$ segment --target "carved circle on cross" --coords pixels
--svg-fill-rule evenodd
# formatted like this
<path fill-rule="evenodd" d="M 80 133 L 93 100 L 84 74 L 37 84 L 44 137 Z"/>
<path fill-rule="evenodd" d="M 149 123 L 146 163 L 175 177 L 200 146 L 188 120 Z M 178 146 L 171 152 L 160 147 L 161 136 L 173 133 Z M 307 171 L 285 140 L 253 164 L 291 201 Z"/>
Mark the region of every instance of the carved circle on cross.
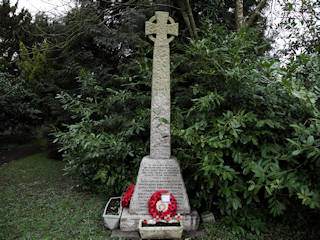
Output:
<path fill-rule="evenodd" d="M 149 22 L 154 23 L 156 22 L 156 16 L 154 16 L 150 18 L 149 21 Z M 169 16 L 168 19 L 168 21 L 171 23 L 169 24 L 174 24 L 175 22 L 173 18 Z M 154 42 L 156 41 L 155 37 L 151 35 L 148 35 L 149 39 Z M 169 43 L 174 40 L 174 36 L 170 36 L 168 39 L 168 43 Z"/>

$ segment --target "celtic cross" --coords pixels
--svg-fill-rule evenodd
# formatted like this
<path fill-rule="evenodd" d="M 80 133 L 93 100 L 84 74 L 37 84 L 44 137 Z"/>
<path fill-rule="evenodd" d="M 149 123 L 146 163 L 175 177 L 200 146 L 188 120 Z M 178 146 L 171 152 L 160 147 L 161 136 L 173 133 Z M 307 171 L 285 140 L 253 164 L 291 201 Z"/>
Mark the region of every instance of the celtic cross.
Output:
<path fill-rule="evenodd" d="M 151 119 L 150 150 L 150 157 L 154 159 L 166 159 L 170 158 L 171 154 L 170 131 L 170 53 L 169 44 L 174 38 L 174 36 L 178 36 L 178 24 L 170 17 L 168 12 L 157 11 L 154 16 L 150 18 L 150 20 L 146 22 L 145 34 L 154 42 L 153 63 L 152 86 Z"/>

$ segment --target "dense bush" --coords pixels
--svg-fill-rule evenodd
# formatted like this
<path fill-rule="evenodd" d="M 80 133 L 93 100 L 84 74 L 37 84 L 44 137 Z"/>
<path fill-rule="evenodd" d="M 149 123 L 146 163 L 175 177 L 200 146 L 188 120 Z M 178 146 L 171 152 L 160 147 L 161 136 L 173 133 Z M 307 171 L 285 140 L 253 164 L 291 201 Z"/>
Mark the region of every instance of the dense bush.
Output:
<path fill-rule="evenodd" d="M 180 161 L 188 191 L 197 193 L 190 194 L 192 206 L 204 210 L 219 210 L 224 219 L 238 226 L 243 226 L 256 230 L 263 230 L 264 216 L 270 215 L 277 216 L 285 214 L 292 207 L 302 205 L 319 212 L 320 123 L 319 112 L 319 55 L 300 56 L 285 67 L 278 62 L 263 56 L 270 43 L 259 40 L 259 29 L 243 32 L 233 33 L 207 22 L 203 28 L 202 39 L 184 46 L 179 45 L 173 46 L 172 63 L 172 115 L 173 151 Z M 122 76 L 113 76 L 116 83 L 113 88 L 104 89 L 99 81 L 91 74 L 83 72 L 79 79 L 81 86 L 77 95 L 63 93 L 58 96 L 65 109 L 72 112 L 75 124 L 66 126 L 65 131 L 56 132 L 56 140 L 62 147 L 63 155 L 68 164 L 66 169 L 68 173 L 76 174 L 84 187 L 119 195 L 130 182 L 134 182 L 141 158 L 148 154 L 150 110 L 151 57 L 150 48 L 143 45 L 141 52 L 136 55 L 138 61 L 123 63 L 118 70 Z"/>
<path fill-rule="evenodd" d="M 21 41 L 20 44 L 20 59 L 14 63 L 19 67 L 15 76 L 5 71 L 4 59 L 0 57 L 0 106 L 2 110 L 0 114 L 1 125 L 0 132 L 7 130 L 12 130 L 8 133 L 14 133 L 18 131 L 28 131 L 38 127 L 45 123 L 56 123 L 64 121 L 68 118 L 62 110 L 60 104 L 55 98 L 56 94 L 60 92 L 60 88 L 55 81 L 54 77 L 54 69 L 47 57 L 48 47 L 46 44 L 40 45 L 35 45 L 30 52 Z"/>
<path fill-rule="evenodd" d="M 63 157 L 67 162 L 66 171 L 78 177 L 83 188 L 103 192 L 109 195 L 116 194 L 121 194 L 129 184 L 135 182 L 135 177 L 139 168 L 139 163 L 143 155 L 147 153 L 148 132 L 146 132 L 150 111 L 144 107 L 150 99 L 150 94 L 142 91 L 130 91 L 130 87 L 126 90 L 103 89 L 91 73 L 83 71 L 79 79 L 80 87 L 78 94 L 73 96 L 64 92 L 56 96 L 64 105 L 65 109 L 71 111 L 74 124 L 66 125 L 67 132 L 59 131 L 56 134 L 56 141 L 62 146 L 60 150 L 63 151 Z"/>
<path fill-rule="evenodd" d="M 20 131 L 28 131 L 32 126 L 36 126 L 42 118 L 42 114 L 38 106 L 40 100 L 34 92 L 26 83 L 22 78 L 12 76 L 8 73 L 4 72 L 1 63 L 2 59 L 0 58 L 0 122 L 0 132 L 7 130 L 9 130 L 9 133 L 14 133 Z"/>
<path fill-rule="evenodd" d="M 255 229 L 263 229 L 263 218 L 268 212 L 274 216 L 282 215 L 298 205 L 302 204 L 319 211 L 320 158 L 319 91 L 320 82 L 319 55 L 307 56 L 303 55 L 289 64 L 287 68 L 281 68 L 279 63 L 265 57 L 260 57 L 259 53 L 266 45 L 255 41 L 255 32 L 228 34 L 221 28 L 208 24 L 202 40 L 185 47 L 184 62 L 190 59 L 188 69 L 193 69 L 182 76 L 192 82 L 190 90 L 192 105 L 185 107 L 176 104 L 173 137 L 175 141 L 175 152 L 184 168 L 184 175 L 190 192 L 198 192 L 192 200 L 193 206 L 201 207 L 205 206 L 209 209 L 218 209 L 230 222 Z"/>

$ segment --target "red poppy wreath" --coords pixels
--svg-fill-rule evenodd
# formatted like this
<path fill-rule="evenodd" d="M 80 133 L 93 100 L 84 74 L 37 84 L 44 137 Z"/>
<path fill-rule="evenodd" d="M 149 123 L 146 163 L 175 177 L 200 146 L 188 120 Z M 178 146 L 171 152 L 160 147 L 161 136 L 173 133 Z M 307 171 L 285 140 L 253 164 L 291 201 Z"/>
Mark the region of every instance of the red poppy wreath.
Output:
<path fill-rule="evenodd" d="M 136 184 L 131 184 L 129 188 L 126 191 L 122 199 L 122 205 L 123 207 L 127 207 L 128 206 L 130 202 L 134 191 L 135 185 Z"/>
<path fill-rule="evenodd" d="M 176 215 L 177 209 L 178 208 L 176 200 L 172 194 L 170 192 L 170 202 L 163 207 L 164 208 L 159 207 L 159 204 L 161 204 L 161 195 L 166 193 L 169 194 L 169 192 L 164 190 L 162 190 L 154 193 L 153 194 L 148 201 L 148 206 L 149 214 L 154 218 L 158 217 L 157 216 L 161 219 L 163 219 L 168 215 L 170 215 L 170 217 L 174 217 Z"/>

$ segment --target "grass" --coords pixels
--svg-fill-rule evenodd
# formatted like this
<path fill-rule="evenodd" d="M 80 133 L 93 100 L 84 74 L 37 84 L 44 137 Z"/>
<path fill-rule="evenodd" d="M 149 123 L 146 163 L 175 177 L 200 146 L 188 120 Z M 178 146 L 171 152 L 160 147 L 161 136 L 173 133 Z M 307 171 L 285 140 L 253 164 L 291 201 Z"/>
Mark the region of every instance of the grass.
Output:
<path fill-rule="evenodd" d="M 73 183 L 69 178 L 63 175 L 63 162 L 56 161 L 49 159 L 42 153 L 8 163 L 0 166 L 0 239 L 10 240 L 15 239 L 32 240 L 39 239 L 43 240 L 48 239 L 84 239 L 88 240 L 109 239 L 111 232 L 104 228 L 101 216 L 105 205 L 107 201 L 106 197 L 71 190 Z M 195 238 L 184 233 L 184 239 L 239 240 L 299 240 L 304 239 L 295 233 L 290 233 L 290 230 L 280 226 L 270 226 L 270 233 L 257 235 L 251 232 L 237 233 L 233 231 L 231 227 L 221 222 L 211 224 L 205 224 L 202 226 L 207 235 L 202 237 Z"/>
<path fill-rule="evenodd" d="M 285 226 L 280 224 L 276 225 L 272 224 L 269 225 L 269 232 L 257 234 L 253 232 L 247 231 L 242 231 L 244 232 L 239 231 L 235 232 L 232 227 L 228 225 L 221 222 L 217 222 L 213 224 L 206 223 L 203 226 L 207 234 L 207 237 L 202 239 L 221 240 L 300 240 L 304 239 L 301 232 L 292 231 Z"/>
<path fill-rule="evenodd" d="M 63 163 L 48 159 L 44 154 L 38 154 L 26 158 L 5 164 L 0 167 L 0 239 L 62 239 L 106 239 L 111 234 L 103 226 L 103 222 L 101 218 L 104 206 L 107 200 L 100 196 L 81 193 L 71 190 L 72 182 L 66 177 L 62 175 Z"/>

